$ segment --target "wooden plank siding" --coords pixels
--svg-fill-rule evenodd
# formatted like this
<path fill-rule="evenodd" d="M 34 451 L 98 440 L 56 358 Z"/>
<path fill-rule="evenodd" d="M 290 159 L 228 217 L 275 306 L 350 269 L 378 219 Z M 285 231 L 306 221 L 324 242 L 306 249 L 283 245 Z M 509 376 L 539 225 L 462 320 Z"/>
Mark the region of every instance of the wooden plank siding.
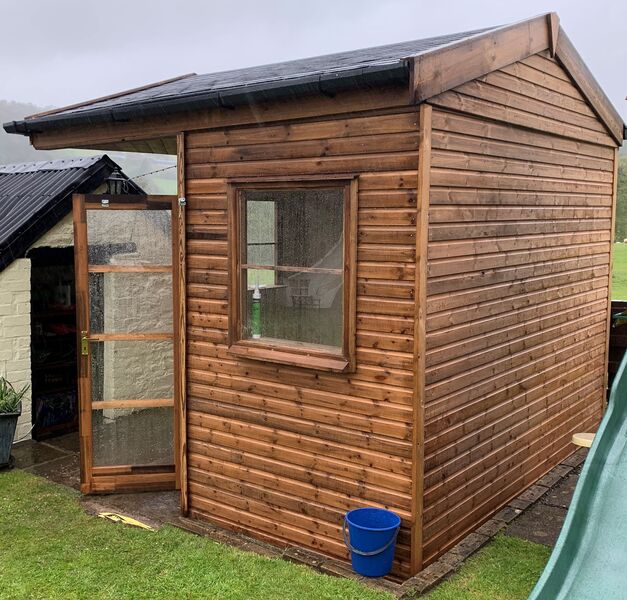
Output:
<path fill-rule="evenodd" d="M 347 556 L 341 532 L 344 511 L 355 507 L 377 505 L 393 509 L 403 518 L 394 573 L 408 577 L 411 567 L 413 405 L 415 390 L 414 331 L 417 213 L 416 209 L 419 127 L 418 107 L 404 107 L 388 114 L 366 114 L 186 133 L 185 157 L 187 209 L 187 377 L 189 510 L 192 515 L 279 544 L 297 544 L 343 558 Z M 233 177 L 320 175 L 358 174 L 358 216 L 356 368 L 352 374 L 337 374 L 242 359 L 227 352 L 228 301 L 227 179 Z"/>
<path fill-rule="evenodd" d="M 615 142 L 561 66 L 544 51 L 432 98 L 433 116 L 429 226 L 426 338 L 423 554 L 427 565 L 575 450 L 569 441 L 573 432 L 594 430 L 603 411 Z"/>

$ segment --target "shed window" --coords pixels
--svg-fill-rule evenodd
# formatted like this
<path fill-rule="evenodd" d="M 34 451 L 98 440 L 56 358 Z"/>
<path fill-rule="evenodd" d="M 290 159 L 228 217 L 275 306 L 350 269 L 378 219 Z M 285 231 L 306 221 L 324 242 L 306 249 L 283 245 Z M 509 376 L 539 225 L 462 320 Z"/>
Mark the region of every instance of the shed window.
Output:
<path fill-rule="evenodd" d="M 326 370 L 346 371 L 352 363 L 354 305 L 353 264 L 354 250 L 351 232 L 353 185 L 346 181 L 248 185 L 233 186 L 231 207 L 232 263 L 231 283 L 233 294 L 231 304 L 231 352 L 251 358 L 288 363 Z"/>

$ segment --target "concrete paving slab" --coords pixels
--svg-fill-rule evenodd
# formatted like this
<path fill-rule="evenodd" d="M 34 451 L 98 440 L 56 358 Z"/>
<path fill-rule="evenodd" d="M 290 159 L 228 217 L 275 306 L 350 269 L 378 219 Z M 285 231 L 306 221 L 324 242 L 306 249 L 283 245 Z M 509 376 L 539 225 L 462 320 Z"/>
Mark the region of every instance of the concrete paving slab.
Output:
<path fill-rule="evenodd" d="M 75 453 L 79 453 L 80 449 L 80 444 L 78 432 L 73 432 L 44 441 L 43 443 L 68 452 Z"/>
<path fill-rule="evenodd" d="M 542 503 L 538 503 L 527 510 L 523 513 L 514 521 L 509 526 L 506 531 L 507 535 L 550 546 L 554 546 L 561 530 L 567 511 L 566 509 L 547 505 Z"/>
<path fill-rule="evenodd" d="M 570 467 L 571 471 L 537 502 L 522 513 L 507 527 L 506 534 L 553 547 L 557 540 L 567 513 L 582 468 L 580 464 L 577 468 Z M 553 471 L 560 472 L 561 465 Z M 568 473 L 564 469 L 562 473 Z"/>
<path fill-rule="evenodd" d="M 35 465 L 55 460 L 68 455 L 65 451 L 31 440 L 27 440 L 13 445 L 11 452 L 15 460 L 14 464 L 15 468 L 26 469 Z"/>
<path fill-rule="evenodd" d="M 54 482 L 71 487 L 75 489 L 80 489 L 79 460 L 78 454 L 65 454 L 59 458 L 31 466 L 25 470 L 32 473 L 46 478 Z"/>
<path fill-rule="evenodd" d="M 100 512 L 104 511 L 117 512 L 137 519 L 155 527 L 159 527 L 166 523 L 176 519 L 180 516 L 180 494 L 177 490 L 168 492 L 149 492 L 92 496 L 83 496 L 80 501 L 89 512 Z"/>
<path fill-rule="evenodd" d="M 567 509 L 570 505 L 578 479 L 579 475 L 578 472 L 570 475 L 549 491 L 541 501 L 544 504 L 551 506 Z"/>

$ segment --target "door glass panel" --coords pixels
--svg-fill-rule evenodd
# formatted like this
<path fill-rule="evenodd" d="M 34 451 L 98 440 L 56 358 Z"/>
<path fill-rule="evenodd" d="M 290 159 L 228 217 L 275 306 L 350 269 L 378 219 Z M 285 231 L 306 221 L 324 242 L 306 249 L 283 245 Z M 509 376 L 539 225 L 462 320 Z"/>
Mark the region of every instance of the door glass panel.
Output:
<path fill-rule="evenodd" d="M 90 327 L 92 333 L 102 333 L 171 332 L 173 328 L 172 283 L 172 273 L 162 273 L 108 272 L 108 273 L 89 273 L 89 292 L 91 300 L 90 313 Z"/>
<path fill-rule="evenodd" d="M 93 466 L 136 465 L 169 465 L 173 463 L 173 407 L 153 407 L 149 408 L 115 409 L 92 410 L 93 450 Z"/>
<path fill-rule="evenodd" d="M 87 274 L 89 329 L 90 396 L 92 423 L 92 466 L 135 466 L 146 465 L 171 467 L 174 463 L 173 445 L 174 435 L 174 382 L 173 339 L 152 339 L 162 333 L 171 338 L 173 330 L 172 270 L 124 270 L 124 267 L 161 266 L 172 267 L 172 222 L 170 210 L 94 209 L 86 210 L 87 260 L 90 266 L 118 266 L 122 269 L 105 269 Z M 98 402 L 118 403 L 99 406 Z M 142 474 L 137 474 L 137 482 L 141 483 Z M 105 339 L 94 340 L 98 335 Z"/>
<path fill-rule="evenodd" d="M 172 256 L 171 227 L 171 210 L 87 210 L 88 264 L 93 265 L 170 265 Z"/>
<path fill-rule="evenodd" d="M 150 341 L 107 341 L 90 343 L 92 391 L 92 402 L 111 400 L 157 400 L 173 398 L 173 345 L 172 340 Z"/>

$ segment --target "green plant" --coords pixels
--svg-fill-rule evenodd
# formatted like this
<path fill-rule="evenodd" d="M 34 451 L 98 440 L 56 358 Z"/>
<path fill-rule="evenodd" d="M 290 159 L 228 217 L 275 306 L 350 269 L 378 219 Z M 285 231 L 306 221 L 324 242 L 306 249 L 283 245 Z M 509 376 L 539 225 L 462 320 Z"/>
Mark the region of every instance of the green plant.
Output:
<path fill-rule="evenodd" d="M 16 391 L 12 384 L 4 377 L 0 377 L 0 414 L 5 413 L 14 413 L 19 411 L 20 405 L 21 402 L 28 390 L 29 386 L 25 385 L 21 390 Z"/>

